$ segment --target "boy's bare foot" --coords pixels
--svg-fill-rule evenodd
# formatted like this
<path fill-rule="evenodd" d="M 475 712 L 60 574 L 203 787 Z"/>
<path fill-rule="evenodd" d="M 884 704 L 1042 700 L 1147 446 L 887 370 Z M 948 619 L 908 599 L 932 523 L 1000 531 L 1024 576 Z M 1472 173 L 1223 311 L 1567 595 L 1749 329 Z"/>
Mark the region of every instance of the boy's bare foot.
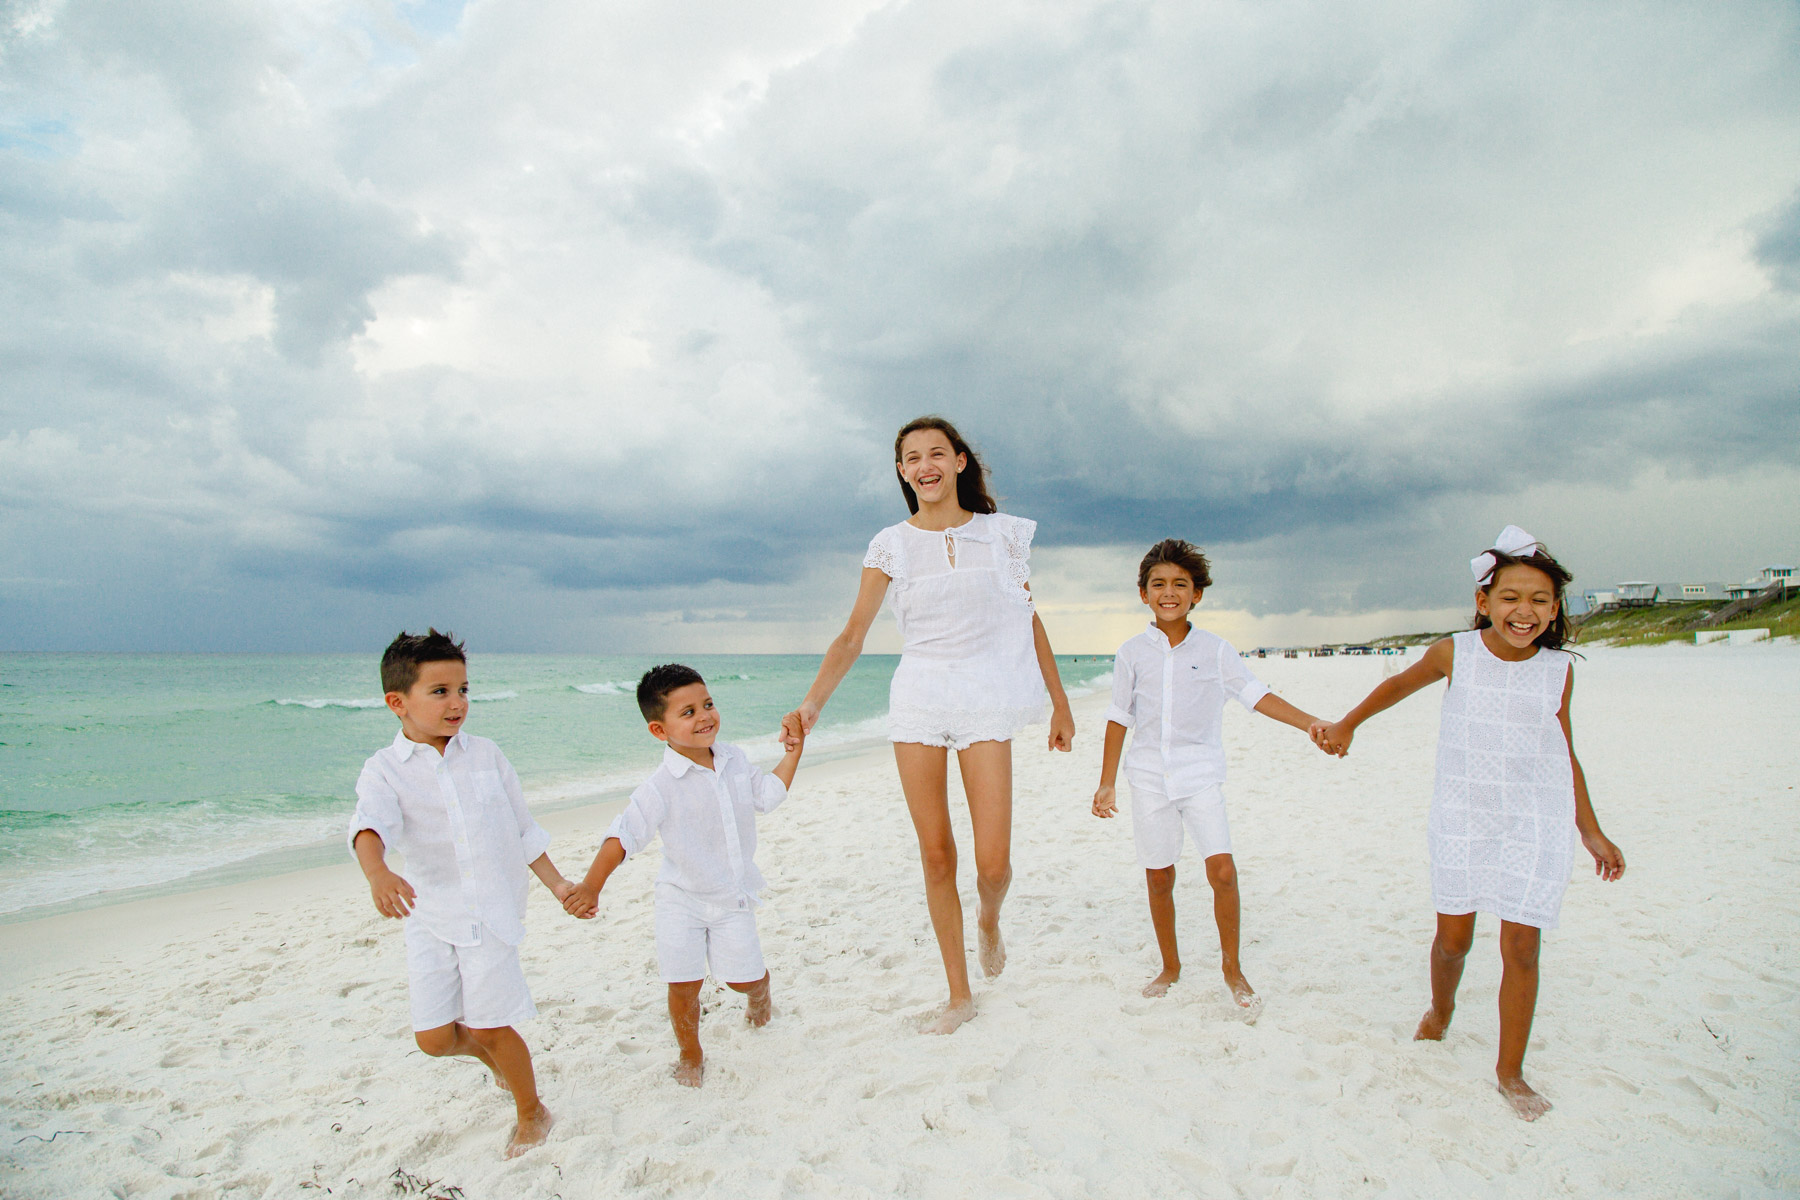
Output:
<path fill-rule="evenodd" d="M 1173 983 L 1178 981 L 1180 977 L 1180 967 L 1166 968 L 1142 988 L 1142 995 L 1151 998 L 1160 997 L 1166 994 Z"/>
<path fill-rule="evenodd" d="M 1522 1120 L 1534 1121 L 1552 1108 L 1551 1103 L 1534 1090 L 1520 1077 L 1498 1078 L 1497 1087 Z"/>
<path fill-rule="evenodd" d="M 1424 1014 L 1415 1032 L 1414 1040 L 1442 1040 L 1451 1022 L 1452 1014 L 1441 1014 L 1433 1007 Z"/>
<path fill-rule="evenodd" d="M 1007 958 L 997 921 L 991 928 L 985 924 L 978 924 L 978 959 L 986 977 L 993 978 L 1001 974 L 1006 964 Z"/>
<path fill-rule="evenodd" d="M 504 1153 L 505 1158 L 509 1159 L 519 1156 L 528 1150 L 545 1142 L 555 1122 L 554 1118 L 545 1106 L 540 1103 L 532 1115 L 521 1119 L 516 1123 Z"/>
<path fill-rule="evenodd" d="M 975 1009 L 972 999 L 960 1002 L 950 1003 L 926 1015 L 919 1023 L 919 1032 L 929 1034 L 950 1034 L 973 1017 Z"/>
<path fill-rule="evenodd" d="M 774 1015 L 771 990 L 765 981 L 764 985 L 747 995 L 746 1018 L 748 1024 L 754 1027 L 764 1027 Z"/>
<path fill-rule="evenodd" d="M 702 1083 L 704 1072 L 704 1062 L 702 1058 L 689 1059 L 684 1056 L 676 1062 L 672 1069 L 672 1076 L 677 1083 L 683 1086 L 698 1088 Z"/>
<path fill-rule="evenodd" d="M 1224 967 L 1223 972 L 1224 981 L 1235 1003 L 1241 1008 L 1249 1009 L 1260 1006 L 1260 1000 L 1240 970 L 1235 967 Z"/>

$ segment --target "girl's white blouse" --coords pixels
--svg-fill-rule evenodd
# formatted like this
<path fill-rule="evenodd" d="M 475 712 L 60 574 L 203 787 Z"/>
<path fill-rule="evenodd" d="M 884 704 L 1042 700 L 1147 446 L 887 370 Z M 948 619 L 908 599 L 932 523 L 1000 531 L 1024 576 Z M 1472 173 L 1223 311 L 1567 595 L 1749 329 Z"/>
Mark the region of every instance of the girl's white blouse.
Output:
<path fill-rule="evenodd" d="M 890 687 L 890 738 L 938 745 L 946 734 L 961 741 L 1006 740 L 1041 717 L 1047 696 L 1035 652 L 1032 597 L 1026 589 L 1034 521 L 1005 514 L 975 514 L 966 524 L 944 531 L 926 531 L 904 522 L 883 529 L 871 542 L 863 566 L 879 569 L 892 579 L 888 595 L 903 640 L 903 653 Z"/>

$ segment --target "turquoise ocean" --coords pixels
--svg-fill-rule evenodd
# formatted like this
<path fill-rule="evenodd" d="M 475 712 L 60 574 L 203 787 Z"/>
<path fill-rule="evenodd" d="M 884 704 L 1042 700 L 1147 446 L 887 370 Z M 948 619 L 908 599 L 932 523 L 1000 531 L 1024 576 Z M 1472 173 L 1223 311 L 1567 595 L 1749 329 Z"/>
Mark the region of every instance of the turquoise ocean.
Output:
<path fill-rule="evenodd" d="M 188 890 L 348 859 L 341 838 L 354 804 L 354 784 L 364 759 L 393 738 L 398 724 L 382 703 L 372 655 L 0 654 L 0 921 L 24 919 L 150 893 Z M 662 658 L 653 656 L 481 655 L 470 657 L 471 731 L 494 739 L 517 768 L 534 809 L 541 813 L 624 796 L 656 765 L 661 749 L 646 733 L 633 698 L 637 678 Z M 723 739 L 742 745 L 761 761 L 775 759 L 778 719 L 801 700 L 820 663 L 817 655 L 683 655 L 706 677 L 721 709 Z M 897 657 L 868 655 L 858 662 L 833 698 L 808 745 L 809 758 L 844 754 L 884 740 L 888 685 Z M 1086 692 L 1110 679 L 1110 658 L 1061 659 L 1063 678 L 1071 693 Z"/>

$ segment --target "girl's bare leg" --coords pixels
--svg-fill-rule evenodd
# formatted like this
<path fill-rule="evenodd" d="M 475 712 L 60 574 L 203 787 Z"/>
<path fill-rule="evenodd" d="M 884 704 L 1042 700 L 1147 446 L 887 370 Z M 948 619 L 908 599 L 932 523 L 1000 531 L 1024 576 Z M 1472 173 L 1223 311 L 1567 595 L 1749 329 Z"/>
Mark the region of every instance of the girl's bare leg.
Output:
<path fill-rule="evenodd" d="M 1000 912 L 1012 879 L 1010 852 L 1012 817 L 1012 759 L 1010 742 L 982 741 L 958 753 L 958 762 L 970 811 L 980 905 L 978 913 L 978 957 L 986 977 L 997 977 L 1005 967 L 1006 955 L 999 927 Z"/>
<path fill-rule="evenodd" d="M 1143 988 L 1143 996 L 1154 997 L 1165 995 L 1173 983 L 1179 980 L 1181 969 L 1177 944 L 1173 893 L 1176 877 L 1176 867 L 1171 865 L 1164 868 L 1146 868 L 1146 877 L 1149 907 L 1162 961 L 1162 972 Z"/>
<path fill-rule="evenodd" d="M 1255 993 L 1243 975 L 1239 959 L 1240 941 L 1240 900 L 1234 858 L 1228 853 L 1209 856 L 1205 861 L 1208 880 L 1214 895 L 1214 907 L 1221 948 L 1221 968 L 1224 979 L 1234 1000 L 1241 1008 L 1254 1009 L 1258 1003 Z"/>
<path fill-rule="evenodd" d="M 923 1032 L 950 1033 L 973 1015 L 974 1007 L 967 972 L 962 909 L 956 883 L 957 854 L 950 823 L 947 798 L 947 749 L 897 741 L 894 750 L 901 782 L 918 840 L 929 913 L 937 939 L 949 987 L 949 998 L 944 1008 L 921 1025 Z"/>
<path fill-rule="evenodd" d="M 1551 1104 L 1526 1084 L 1522 1077 L 1522 1065 L 1534 1016 L 1539 981 L 1538 962 L 1542 931 L 1532 926 L 1502 921 L 1500 938 L 1503 972 L 1499 995 L 1500 1036 L 1496 1072 L 1499 1089 L 1522 1119 L 1534 1120 L 1550 1109 Z"/>
<path fill-rule="evenodd" d="M 1437 929 L 1430 955 L 1431 1006 L 1421 1020 L 1415 1033 L 1415 1040 L 1441 1040 L 1450 1025 L 1455 1007 L 1457 991 L 1474 934 L 1475 914 L 1448 914 L 1438 913 Z"/>
<path fill-rule="evenodd" d="M 668 984 L 668 1009 L 674 1034 L 679 1047 L 680 1056 L 672 1071 L 675 1081 L 685 1086 L 700 1087 L 703 1078 L 704 1062 L 698 1032 L 701 1013 L 700 995 L 703 979 Z"/>
<path fill-rule="evenodd" d="M 535 1076 L 529 1051 L 521 1036 L 510 1026 L 489 1028 L 469 1028 L 469 1036 L 484 1052 L 504 1079 L 515 1100 L 517 1120 L 504 1151 L 505 1158 L 512 1158 L 545 1141 L 555 1120 L 540 1101 L 535 1085 Z"/>

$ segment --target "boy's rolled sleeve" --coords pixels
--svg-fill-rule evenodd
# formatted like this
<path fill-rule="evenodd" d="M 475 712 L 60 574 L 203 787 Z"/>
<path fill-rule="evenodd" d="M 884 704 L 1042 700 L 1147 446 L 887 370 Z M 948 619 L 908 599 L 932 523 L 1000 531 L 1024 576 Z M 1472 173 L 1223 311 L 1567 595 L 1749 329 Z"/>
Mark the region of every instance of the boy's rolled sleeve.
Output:
<path fill-rule="evenodd" d="M 1263 683 L 1251 672 L 1241 655 L 1228 643 L 1221 640 L 1219 665 L 1221 681 L 1227 694 L 1233 696 L 1247 710 L 1254 711 L 1257 703 L 1271 693 L 1271 689 Z"/>
<path fill-rule="evenodd" d="M 1133 676 L 1129 664 L 1121 654 L 1115 657 L 1111 700 L 1106 715 L 1106 720 L 1120 725 L 1129 730 L 1135 725 L 1131 712 L 1134 688 Z"/>
<path fill-rule="evenodd" d="M 398 794 L 372 762 L 364 765 L 356 786 L 357 803 L 351 819 L 347 836 L 350 853 L 355 857 L 355 843 L 358 836 L 365 829 L 375 832 L 387 850 L 394 849 L 397 838 L 404 825 Z"/>
<path fill-rule="evenodd" d="M 609 826 L 602 840 L 613 838 L 619 840 L 627 859 L 639 852 L 654 839 L 665 809 L 662 796 L 647 783 L 636 790 L 625 808 Z"/>
<path fill-rule="evenodd" d="M 773 811 L 787 798 L 788 789 L 779 778 L 768 772 L 753 770 L 751 796 L 753 810 L 759 814 L 766 814 Z"/>
<path fill-rule="evenodd" d="M 528 865 L 547 852 L 552 837 L 533 817 L 523 796 L 522 787 L 516 772 L 504 755 L 497 753 L 499 772 L 503 789 L 508 799 L 518 826 L 523 858 Z"/>

